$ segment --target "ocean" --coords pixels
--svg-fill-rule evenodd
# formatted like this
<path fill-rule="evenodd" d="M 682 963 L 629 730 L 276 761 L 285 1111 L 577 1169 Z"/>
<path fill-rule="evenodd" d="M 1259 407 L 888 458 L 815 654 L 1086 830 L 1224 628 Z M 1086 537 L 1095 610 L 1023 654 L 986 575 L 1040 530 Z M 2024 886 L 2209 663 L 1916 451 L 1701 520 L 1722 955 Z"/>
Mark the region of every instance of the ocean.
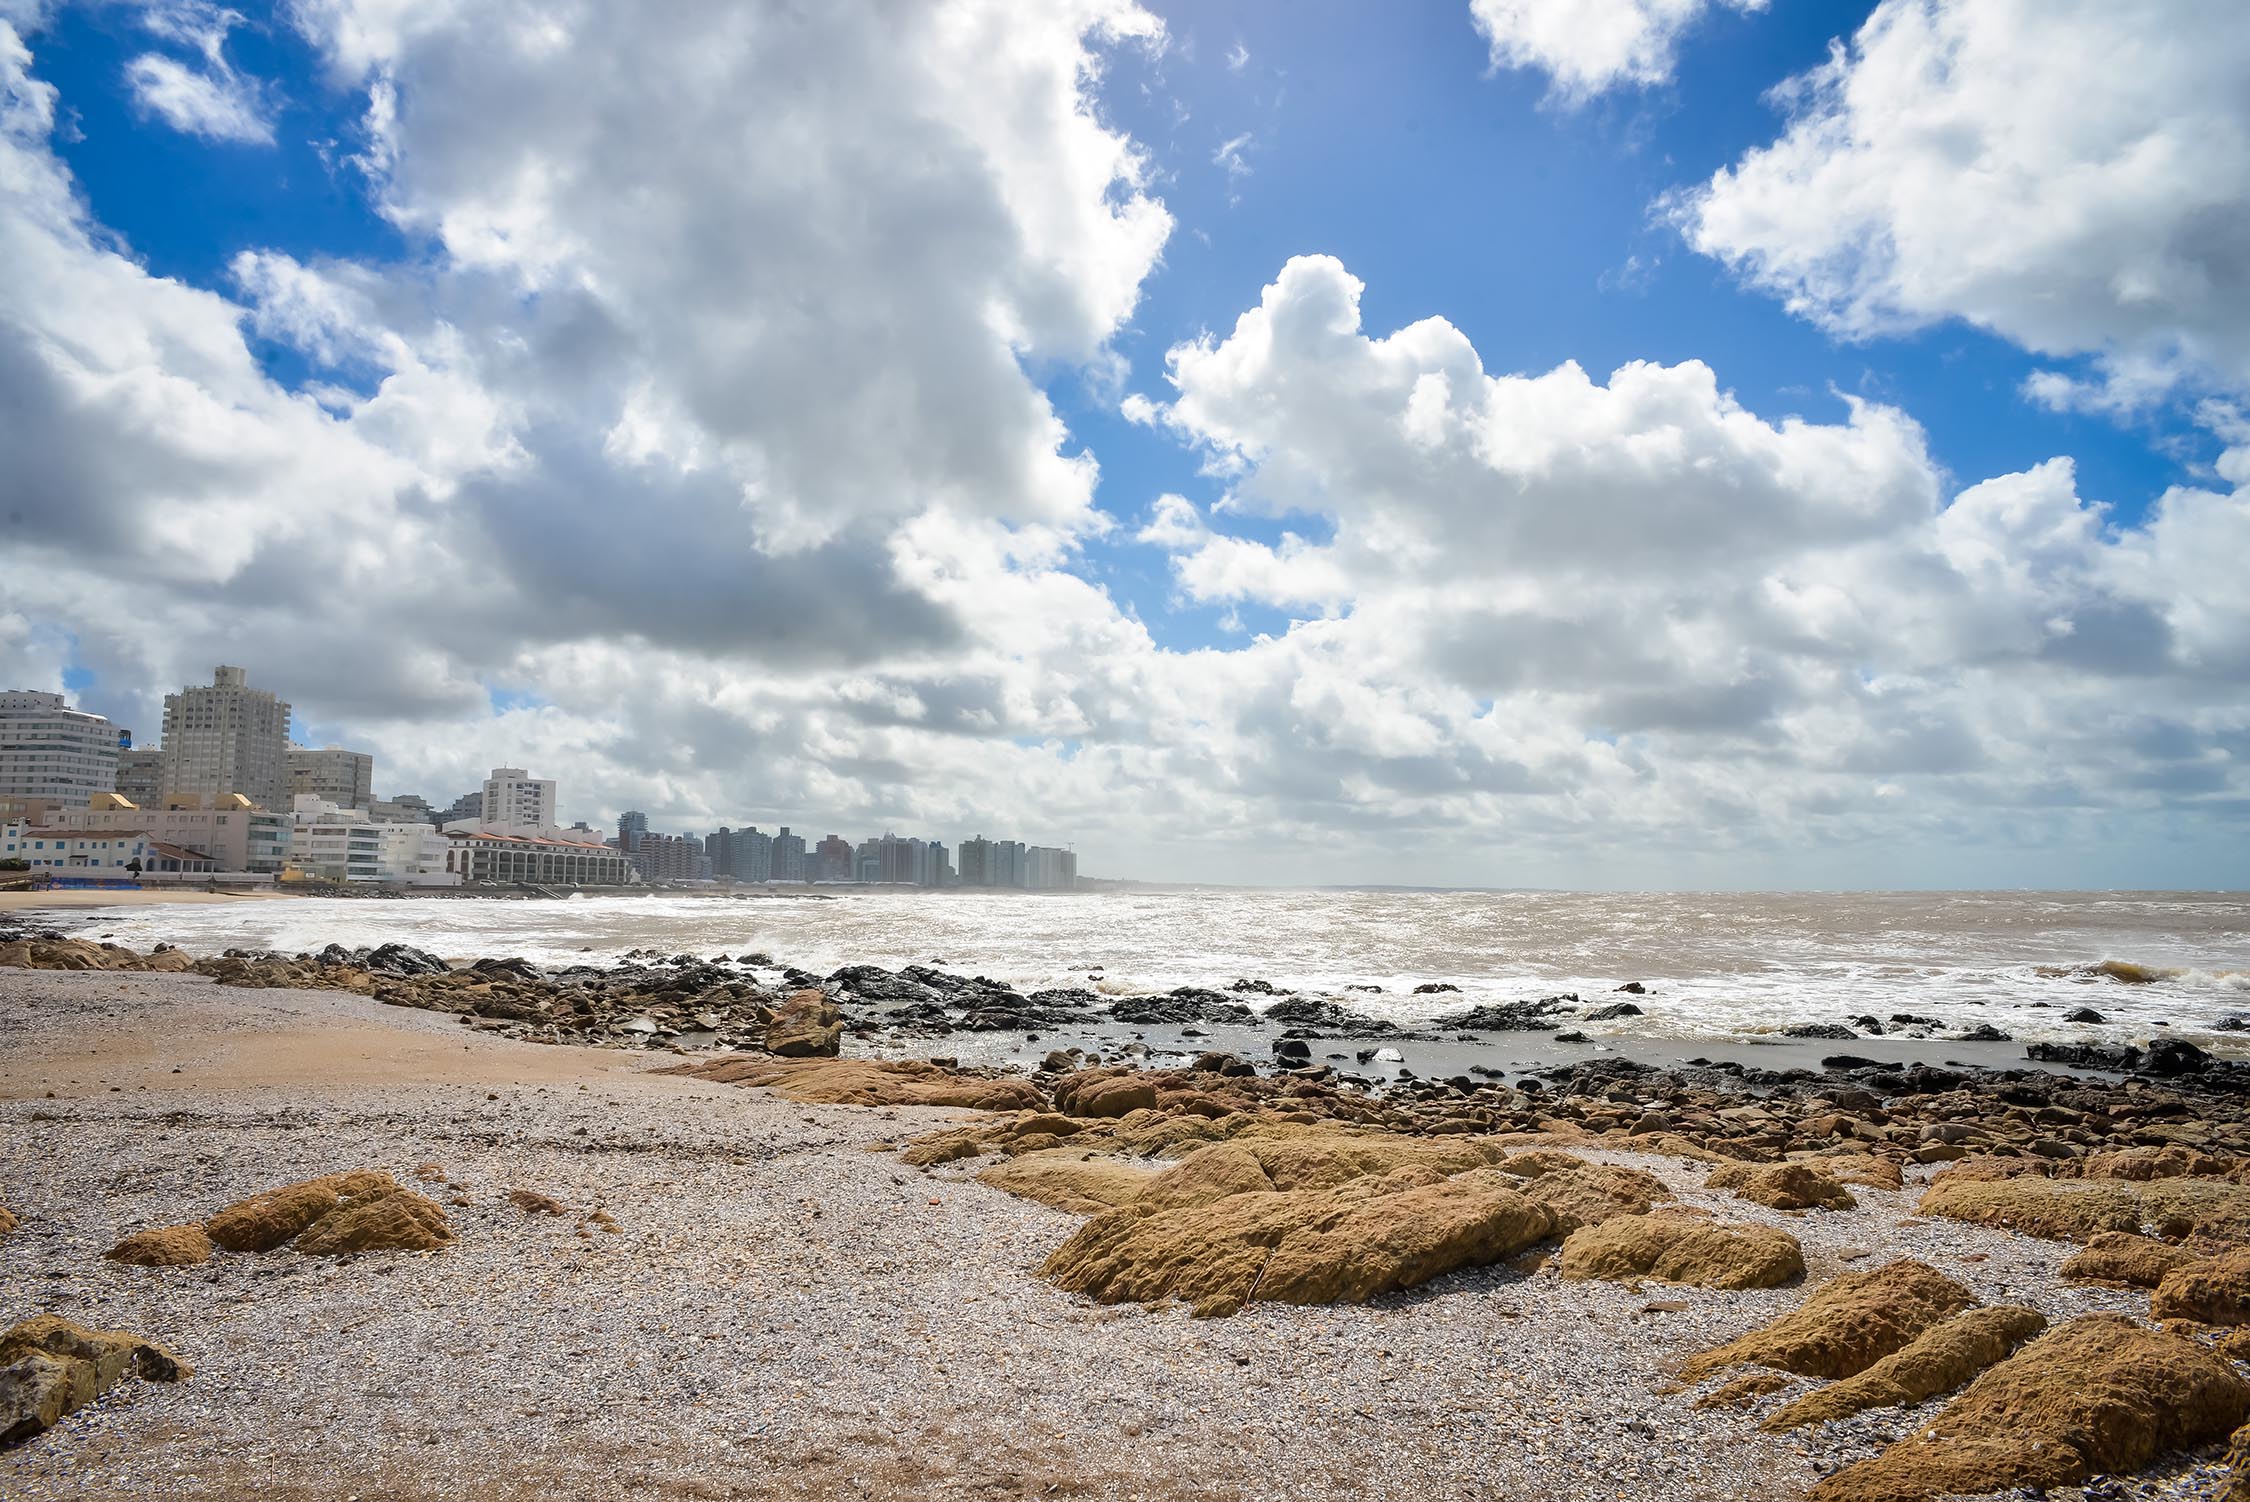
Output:
<path fill-rule="evenodd" d="M 1583 1025 L 1591 1036 L 1692 1040 L 1766 1037 L 1789 1025 L 1910 1014 L 1962 1029 L 1986 1022 L 2021 1040 L 2125 1041 L 2159 1024 L 2218 1053 L 2250 1057 L 2250 1036 L 2222 1025 L 2250 1012 L 2250 893 L 1638 893 L 1170 888 L 1063 894 L 846 890 L 830 895 L 576 897 L 560 900 L 276 900 L 92 910 L 58 916 L 75 932 L 143 948 L 165 940 L 202 954 L 232 946 L 302 950 L 402 941 L 452 957 L 514 954 L 548 965 L 605 962 L 632 948 L 709 956 L 756 951 L 821 974 L 848 963 L 928 964 L 1003 980 L 1023 991 L 1071 985 L 1119 995 L 1262 979 L 1279 989 L 1333 995 L 1378 1016 L 1415 1023 L 1465 1004 L 1575 992 L 1590 1004 L 1635 981 L 1642 1015 Z M 2083 1006 L 2100 1011 L 2106 1026 L 2063 1020 Z M 1416 985 L 1453 985 L 1458 991 L 1415 995 Z"/>

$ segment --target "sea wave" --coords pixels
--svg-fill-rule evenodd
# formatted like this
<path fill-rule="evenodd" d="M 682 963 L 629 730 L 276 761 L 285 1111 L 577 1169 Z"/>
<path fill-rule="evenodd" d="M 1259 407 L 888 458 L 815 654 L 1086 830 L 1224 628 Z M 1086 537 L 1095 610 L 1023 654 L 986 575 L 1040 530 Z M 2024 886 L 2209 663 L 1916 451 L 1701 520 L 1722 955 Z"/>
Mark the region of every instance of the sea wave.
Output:
<path fill-rule="evenodd" d="M 2106 980 L 2133 986 L 2173 983 L 2191 987 L 2224 989 L 2250 992 L 2250 971 L 2205 969 L 2200 967 L 2155 965 L 2114 958 L 2079 965 L 2035 967 L 2035 973 L 2044 978 L 2094 982 Z"/>

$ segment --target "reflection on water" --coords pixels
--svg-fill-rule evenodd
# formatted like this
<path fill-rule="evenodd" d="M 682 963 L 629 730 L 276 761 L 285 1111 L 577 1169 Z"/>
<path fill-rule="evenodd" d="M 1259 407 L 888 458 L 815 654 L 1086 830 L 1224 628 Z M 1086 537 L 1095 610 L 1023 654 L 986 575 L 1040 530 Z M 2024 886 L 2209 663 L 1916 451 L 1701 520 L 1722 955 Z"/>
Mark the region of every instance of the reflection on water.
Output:
<path fill-rule="evenodd" d="M 551 901 L 298 899 L 87 912 L 85 929 L 141 947 L 166 939 L 203 953 L 234 945 L 294 950 L 399 940 L 454 956 L 517 953 L 546 964 L 602 960 L 633 947 L 709 955 L 757 950 L 822 974 L 844 963 L 940 963 L 1030 989 L 1070 983 L 1124 994 L 1258 977 L 1292 989 L 1337 993 L 1384 1015 L 1419 1018 L 1456 1003 L 1573 991 L 1589 997 L 1636 979 L 1649 987 L 1644 1016 L 1589 1028 L 1683 1037 L 1766 1033 L 1787 1023 L 1914 1012 L 1966 1026 L 1986 1020 L 2024 1039 L 2142 1035 L 2157 1022 L 2206 1043 L 2234 1041 L 2213 1025 L 2250 1005 L 2250 895 L 2182 893 L 1623 894 L 1234 890 L 1068 894 L 849 892 L 829 898 L 616 897 Z M 2096 1007 L 2114 1027 L 2064 1023 L 2064 1012 Z M 1430 981 L 1459 985 L 1461 997 L 1410 994 Z M 1343 993 L 1344 986 L 1382 986 L 1382 994 Z"/>

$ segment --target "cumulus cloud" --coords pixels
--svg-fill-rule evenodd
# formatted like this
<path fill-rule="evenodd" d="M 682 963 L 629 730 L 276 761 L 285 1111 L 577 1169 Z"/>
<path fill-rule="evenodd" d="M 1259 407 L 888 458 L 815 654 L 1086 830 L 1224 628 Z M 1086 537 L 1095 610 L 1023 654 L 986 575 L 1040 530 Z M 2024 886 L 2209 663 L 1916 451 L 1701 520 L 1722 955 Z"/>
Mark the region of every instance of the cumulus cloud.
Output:
<path fill-rule="evenodd" d="M 1617 87 L 1659 84 L 1670 79 L 1681 37 L 1715 7 L 1751 12 L 1764 9 L 1768 0 L 1470 0 L 1471 19 L 1488 43 L 1493 68 L 1534 69 L 1548 74 L 1555 98 L 1576 105 Z"/>
<path fill-rule="evenodd" d="M 1670 205 L 1689 242 L 1821 326 L 1855 340 L 1959 318 L 2047 357 L 2093 356 L 2095 380 L 2051 372 L 2035 378 L 2028 394 L 2049 406 L 2134 407 L 2186 383 L 2250 390 L 2250 67 L 2250 32 L 2230 0 L 2184 0 L 2161 14 L 2098 0 L 1887 0 L 1822 66 L 1774 91 L 1788 128 Z"/>

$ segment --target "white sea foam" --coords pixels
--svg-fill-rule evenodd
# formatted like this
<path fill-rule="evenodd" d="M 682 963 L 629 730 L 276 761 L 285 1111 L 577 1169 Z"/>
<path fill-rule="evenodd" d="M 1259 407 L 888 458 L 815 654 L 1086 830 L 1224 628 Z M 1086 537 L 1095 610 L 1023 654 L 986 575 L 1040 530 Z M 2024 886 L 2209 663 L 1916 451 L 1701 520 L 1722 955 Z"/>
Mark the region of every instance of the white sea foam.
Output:
<path fill-rule="evenodd" d="M 1417 1020 L 1463 1005 L 1575 991 L 1591 1005 L 1628 980 L 1645 983 L 1644 1013 L 1587 1030 L 1689 1037 L 1755 1036 L 1794 1023 L 1911 1013 L 1965 1028 L 1986 1021 L 2022 1039 L 2144 1036 L 2158 1023 L 2209 1044 L 2250 1043 L 2215 1026 L 2250 1001 L 2250 894 L 1591 894 L 1210 889 L 1071 894 L 846 892 L 831 898 L 604 897 L 543 901 L 305 899 L 91 911 L 82 928 L 142 947 L 166 939 L 203 953 L 234 945 L 298 950 L 399 940 L 455 957 L 517 953 L 541 963 L 606 962 L 629 947 L 703 955 L 757 951 L 822 974 L 845 963 L 935 963 L 1031 989 L 1071 985 L 1116 995 L 1262 979 L 1285 988 L 1332 994 L 1377 1014 Z M 2064 1023 L 2067 1011 L 2095 1007 L 2112 1026 Z M 1424 982 L 1452 982 L 1460 994 L 1411 995 Z M 2112 978 L 2130 967 L 2147 977 L 2139 984 Z"/>

